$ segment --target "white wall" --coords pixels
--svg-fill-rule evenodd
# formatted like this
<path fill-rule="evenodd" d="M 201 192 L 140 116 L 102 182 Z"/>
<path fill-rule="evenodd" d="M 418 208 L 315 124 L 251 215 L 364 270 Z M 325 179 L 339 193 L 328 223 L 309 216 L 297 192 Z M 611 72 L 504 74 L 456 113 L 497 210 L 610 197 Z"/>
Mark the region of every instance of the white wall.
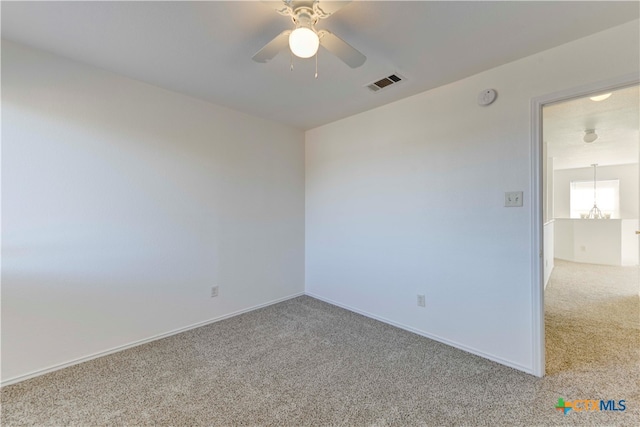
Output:
<path fill-rule="evenodd" d="M 554 205 L 554 158 L 546 156 L 547 148 L 547 142 L 544 142 L 543 147 L 544 154 L 543 155 L 543 175 L 543 188 L 542 186 L 543 194 L 543 222 L 545 223 L 553 219 Z"/>
<path fill-rule="evenodd" d="M 640 230 L 640 222 L 637 220 L 621 220 L 621 245 L 622 243 L 621 254 L 622 259 L 621 261 L 622 265 L 633 266 L 639 264 L 639 236 L 635 235 L 636 230 Z"/>
<path fill-rule="evenodd" d="M 555 220 L 555 246 L 554 250 L 556 258 L 577 262 L 621 266 L 629 266 L 638 265 L 638 237 L 634 234 L 638 227 L 638 219 L 607 219 L 597 220 L 560 218 Z"/>
<path fill-rule="evenodd" d="M 532 255 L 530 99 L 600 80 L 639 71 L 639 22 L 634 22 L 519 60 L 471 77 L 307 132 L 306 139 L 306 288 L 309 293 L 527 371 L 532 370 Z M 490 108 L 476 105 L 477 93 L 486 88 L 496 88 L 500 96 Z M 524 190 L 524 208 L 503 208 L 505 191 Z M 427 308 L 416 307 L 417 293 L 426 293 Z"/>
<path fill-rule="evenodd" d="M 640 198 L 639 167 L 638 163 L 632 164 L 609 166 L 599 166 L 597 169 L 597 180 L 611 180 L 618 179 L 620 182 L 620 217 L 623 219 L 637 219 L 639 215 Z M 570 185 L 571 181 L 593 181 L 593 168 L 589 167 L 584 168 L 555 170 L 554 173 L 554 189 L 553 193 L 554 201 L 554 218 L 570 218 Z"/>
<path fill-rule="evenodd" d="M 304 292 L 304 136 L 302 132 L 4 41 L 2 44 L 2 377 L 4 381 L 99 352 Z M 220 285 L 220 295 L 216 300 L 209 297 L 211 285 Z"/>
<path fill-rule="evenodd" d="M 555 266 L 554 259 L 555 259 L 554 250 L 555 243 L 554 242 L 555 230 L 554 232 L 555 227 L 554 220 L 552 220 L 545 223 L 543 229 L 543 253 L 544 257 L 543 262 L 544 284 L 545 290 L 548 283 L 552 273 Z"/>
<path fill-rule="evenodd" d="M 555 258 L 584 263 L 610 265 L 618 266 L 622 265 L 622 221 L 629 221 L 635 222 L 634 220 L 606 219 L 601 220 L 571 219 L 560 218 L 555 220 Z"/>
<path fill-rule="evenodd" d="M 575 220 L 564 218 L 561 218 L 554 220 L 554 256 L 560 259 L 575 261 L 575 246 L 576 248 L 575 239 L 574 228 L 573 224 Z"/>

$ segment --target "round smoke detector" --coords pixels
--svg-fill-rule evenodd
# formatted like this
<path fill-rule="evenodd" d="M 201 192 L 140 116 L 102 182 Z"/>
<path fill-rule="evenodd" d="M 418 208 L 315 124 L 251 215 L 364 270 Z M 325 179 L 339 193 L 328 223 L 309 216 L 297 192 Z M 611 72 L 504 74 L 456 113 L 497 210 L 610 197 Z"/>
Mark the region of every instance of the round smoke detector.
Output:
<path fill-rule="evenodd" d="M 482 91 L 481 91 L 478 96 L 478 105 L 483 106 L 487 106 L 491 104 L 496 100 L 497 94 L 495 90 L 493 89 L 487 89 Z"/>

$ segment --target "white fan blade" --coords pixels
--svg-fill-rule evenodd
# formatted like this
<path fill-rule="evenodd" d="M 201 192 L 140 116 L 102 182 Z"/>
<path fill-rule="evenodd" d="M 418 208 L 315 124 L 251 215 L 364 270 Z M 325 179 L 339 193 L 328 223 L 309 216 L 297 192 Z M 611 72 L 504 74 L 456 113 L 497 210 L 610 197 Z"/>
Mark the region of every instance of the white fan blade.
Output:
<path fill-rule="evenodd" d="M 290 15 L 291 9 L 288 3 L 290 3 L 280 0 L 261 0 L 261 2 L 275 10 L 280 14 L 283 15 Z"/>
<path fill-rule="evenodd" d="M 351 0 L 335 1 L 328 1 L 320 0 L 315 2 L 313 6 L 314 11 L 322 18 L 326 18 L 339 10 L 351 2 Z"/>
<path fill-rule="evenodd" d="M 352 68 L 356 68 L 362 65 L 366 61 L 366 57 L 361 53 L 343 40 L 327 30 L 322 30 L 318 32 L 320 39 L 320 45 L 336 56 Z"/>
<path fill-rule="evenodd" d="M 273 39 L 252 57 L 253 60 L 260 63 L 265 63 L 272 59 L 281 51 L 288 47 L 288 43 L 289 37 L 291 30 L 285 30 Z"/>

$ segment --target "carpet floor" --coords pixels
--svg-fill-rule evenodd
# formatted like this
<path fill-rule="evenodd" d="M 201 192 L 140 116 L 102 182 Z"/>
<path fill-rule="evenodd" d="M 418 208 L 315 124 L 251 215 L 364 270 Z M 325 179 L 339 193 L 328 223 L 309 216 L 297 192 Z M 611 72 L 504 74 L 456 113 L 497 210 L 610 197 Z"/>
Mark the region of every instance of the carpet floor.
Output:
<path fill-rule="evenodd" d="M 640 426 L 640 307 L 637 269 L 582 265 L 558 261 L 546 294 L 547 376 L 541 379 L 305 296 L 2 388 L 2 425 L 77 426 L 127 425 L 218 426 L 365 426 L 442 426 L 591 425 Z M 627 411 L 574 412 L 564 414 L 554 408 L 559 397 L 566 399 L 626 399 Z"/>

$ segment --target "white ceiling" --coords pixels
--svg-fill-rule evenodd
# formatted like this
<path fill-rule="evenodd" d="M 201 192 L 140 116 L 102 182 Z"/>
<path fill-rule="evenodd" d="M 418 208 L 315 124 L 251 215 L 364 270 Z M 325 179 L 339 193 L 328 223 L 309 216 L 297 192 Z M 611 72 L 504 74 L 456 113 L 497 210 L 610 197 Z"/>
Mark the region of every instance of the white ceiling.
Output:
<path fill-rule="evenodd" d="M 601 166 L 638 163 L 640 154 L 640 91 L 638 86 L 615 90 L 607 100 L 595 102 L 585 97 L 543 107 L 543 139 L 548 145 L 547 155 L 554 158 L 553 163 L 554 169 L 563 169 L 588 167 L 595 162 Z M 587 129 L 594 129 L 598 137 L 594 143 L 584 143 L 583 138 Z"/>
<path fill-rule="evenodd" d="M 266 4 L 252 1 L 229 2 L 2 2 L 2 38 L 45 50 L 149 83 L 302 129 L 313 128 L 477 73 L 532 54 L 638 18 L 640 14 L 638 2 L 549 2 L 499 1 L 441 2 L 355 1 L 317 26 L 333 32 L 364 53 L 368 59 L 361 68 L 351 69 L 322 49 L 319 54 L 319 78 L 314 80 L 314 60 L 295 60 L 295 70 L 289 71 L 290 56 L 283 52 L 266 65 L 253 62 L 251 56 L 281 31 L 292 26 L 289 18 L 279 15 Z M 396 71 L 408 80 L 376 93 L 370 92 L 365 86 Z"/>

